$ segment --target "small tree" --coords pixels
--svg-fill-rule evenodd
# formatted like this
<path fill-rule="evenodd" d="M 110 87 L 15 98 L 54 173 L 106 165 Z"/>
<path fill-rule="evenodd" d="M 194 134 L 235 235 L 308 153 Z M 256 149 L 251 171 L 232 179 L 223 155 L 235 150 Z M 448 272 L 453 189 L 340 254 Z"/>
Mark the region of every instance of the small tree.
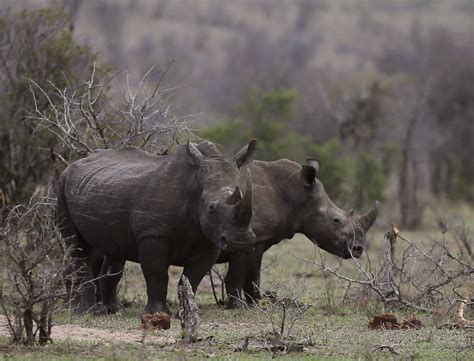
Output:
<path fill-rule="evenodd" d="M 49 93 L 53 83 L 61 90 L 65 87 L 74 88 L 81 82 L 82 74 L 89 71 L 97 57 L 89 48 L 77 44 L 73 38 L 68 15 L 58 10 L 48 9 L 27 10 L 14 13 L 7 11 L 0 15 L 0 84 L 0 186 L 3 190 L 7 203 L 14 204 L 27 201 L 37 184 L 46 181 L 50 173 L 49 151 L 38 151 L 42 148 L 48 150 L 56 145 L 57 139 L 48 134 L 34 135 L 32 130 L 24 121 L 27 114 L 37 107 L 44 111 L 49 104 L 45 97 L 38 98 L 35 105 L 30 92 L 28 79 L 32 79 Z"/>

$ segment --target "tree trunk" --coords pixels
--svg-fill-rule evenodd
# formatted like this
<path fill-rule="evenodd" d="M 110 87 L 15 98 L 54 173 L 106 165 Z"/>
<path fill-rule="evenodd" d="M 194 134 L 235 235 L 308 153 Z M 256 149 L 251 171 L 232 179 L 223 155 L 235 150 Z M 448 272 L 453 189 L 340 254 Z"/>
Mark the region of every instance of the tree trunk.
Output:
<path fill-rule="evenodd" d="M 399 184 L 399 192 L 401 219 L 401 226 L 407 229 L 417 229 L 422 223 L 423 212 L 426 205 L 426 200 L 429 193 L 429 169 L 427 169 L 427 155 L 429 151 L 429 128 L 427 125 L 428 116 L 426 106 L 426 100 L 430 85 L 426 83 L 422 94 L 419 95 L 414 107 L 413 113 L 410 117 L 403 145 L 402 154 L 402 161 Z"/>
<path fill-rule="evenodd" d="M 192 289 L 188 279 L 185 275 L 182 275 L 178 286 L 178 291 L 179 307 L 178 314 L 181 322 L 182 332 L 182 337 L 186 343 L 196 342 L 197 338 L 197 329 L 199 325 L 200 319 L 199 321 L 198 309 Z"/>

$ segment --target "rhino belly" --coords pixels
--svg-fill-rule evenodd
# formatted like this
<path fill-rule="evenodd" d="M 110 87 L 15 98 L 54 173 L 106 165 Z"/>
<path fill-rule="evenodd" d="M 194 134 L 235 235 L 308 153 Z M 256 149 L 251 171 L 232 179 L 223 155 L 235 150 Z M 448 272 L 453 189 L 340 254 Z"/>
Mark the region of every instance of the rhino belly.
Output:
<path fill-rule="evenodd" d="M 128 216 L 123 212 L 110 210 L 109 212 L 103 210 L 94 212 L 92 210 L 85 212 L 71 212 L 71 217 L 76 228 L 81 236 L 90 247 L 96 248 L 113 257 L 122 258 L 133 261 L 137 261 L 137 252 L 136 245 L 130 234 L 128 223 Z"/>

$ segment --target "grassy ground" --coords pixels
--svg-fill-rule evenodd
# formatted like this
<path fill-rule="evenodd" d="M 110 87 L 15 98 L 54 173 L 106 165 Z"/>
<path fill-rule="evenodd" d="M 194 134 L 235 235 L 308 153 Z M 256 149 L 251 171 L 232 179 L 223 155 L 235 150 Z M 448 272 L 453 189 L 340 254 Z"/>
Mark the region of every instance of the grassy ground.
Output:
<path fill-rule="evenodd" d="M 415 314 L 423 323 L 422 329 L 398 330 L 370 330 L 367 325 L 369 318 L 378 312 L 390 311 L 372 303 L 350 302 L 341 303 L 347 288 L 347 283 L 328 278 L 310 262 L 302 261 L 320 255 L 314 246 L 302 236 L 297 236 L 293 239 L 282 242 L 265 254 L 262 276 L 262 290 L 274 290 L 276 282 L 283 286 L 278 292 L 284 297 L 287 290 L 303 289 L 300 301 L 312 305 L 301 320 L 297 321 L 290 335 L 297 341 L 309 341 L 303 350 L 279 356 L 288 359 L 370 359 L 374 358 L 459 359 L 474 359 L 472 344 L 473 334 L 465 330 L 437 329 L 440 323 L 449 321 L 429 314 L 419 313 Z M 70 339 L 57 340 L 46 347 L 26 349 L 10 346 L 6 337 L 0 338 L 0 358 L 25 359 L 62 359 L 66 360 L 87 359 L 125 360 L 130 359 L 180 359 L 212 357 L 218 359 L 272 359 L 272 353 L 264 349 L 257 349 L 257 339 L 271 331 L 270 317 L 256 310 L 226 310 L 216 305 L 213 298 L 208 278 L 202 281 L 197 298 L 202 322 L 199 333 L 201 340 L 193 345 L 181 344 L 179 321 L 173 317 L 171 329 L 166 331 L 155 331 L 153 335 L 162 337 L 145 336 L 141 342 L 130 342 L 94 339 L 93 335 L 87 342 Z M 144 304 L 144 282 L 139 267 L 134 264 L 127 264 L 126 287 L 121 289 L 122 295 L 132 303 L 122 314 L 103 316 L 71 316 L 65 311 L 55 320 L 59 324 L 72 323 L 86 328 L 107 330 L 111 332 L 140 333 L 140 312 Z M 403 234 L 420 245 L 433 237 L 439 237 L 439 232 L 433 229 Z M 176 311 L 176 286 L 181 270 L 173 267 L 170 271 L 170 294 L 171 308 Z M 380 246 L 384 231 L 380 228 L 371 233 L 369 254 L 374 256 Z M 341 270 L 352 275 L 357 275 L 354 264 L 349 260 L 342 264 Z M 250 337 L 249 348 L 244 352 L 234 352 L 248 335 Z M 413 312 L 409 310 L 394 310 L 399 320 Z M 339 260 L 323 252 L 325 259 L 331 264 L 338 264 Z M 391 353 L 387 348 L 376 350 L 378 346 L 390 346 L 398 355 Z M 468 217 L 467 226 L 473 230 L 472 217 Z"/>

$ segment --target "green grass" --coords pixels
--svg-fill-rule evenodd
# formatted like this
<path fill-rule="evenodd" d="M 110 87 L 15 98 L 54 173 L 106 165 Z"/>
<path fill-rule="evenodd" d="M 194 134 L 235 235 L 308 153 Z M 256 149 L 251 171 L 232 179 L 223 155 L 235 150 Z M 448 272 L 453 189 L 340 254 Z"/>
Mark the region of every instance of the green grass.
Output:
<path fill-rule="evenodd" d="M 369 330 L 367 326 L 369 316 L 377 312 L 391 311 L 370 302 L 366 304 L 354 302 L 340 303 L 348 284 L 340 281 L 332 281 L 311 263 L 301 259 L 311 259 L 320 254 L 308 240 L 298 235 L 293 239 L 282 242 L 265 254 L 262 276 L 262 290 L 272 290 L 276 281 L 294 286 L 296 280 L 304 280 L 306 292 L 301 296 L 301 301 L 312 305 L 301 320 L 297 322 L 292 333 L 299 340 L 311 340 L 312 344 L 303 351 L 280 356 L 286 359 L 310 360 L 315 359 L 391 359 L 395 357 L 407 358 L 448 360 L 453 359 L 474 359 L 472 344 L 469 349 L 468 331 L 462 330 L 437 329 L 440 320 L 430 314 L 416 313 L 417 317 L 424 323 L 420 330 Z M 271 329 L 268 317 L 255 310 L 226 310 L 214 304 L 209 281 L 206 277 L 202 283 L 197 297 L 202 323 L 199 330 L 200 342 L 187 346 L 180 343 L 180 329 L 178 320 L 173 317 L 171 330 L 153 332 L 159 338 L 147 337 L 144 343 L 133 342 L 94 340 L 87 343 L 71 340 L 57 341 L 44 347 L 28 348 L 10 346 L 6 337 L 0 338 L 0 358 L 36 360 L 84 360 L 93 359 L 116 360 L 141 359 L 198 359 L 210 357 L 218 359 L 272 359 L 272 354 L 265 350 L 255 351 L 251 346 L 246 352 L 233 352 L 246 336 L 258 337 Z M 103 316 L 70 316 L 66 310 L 57 315 L 56 324 L 70 323 L 114 332 L 118 331 L 140 335 L 140 313 L 145 301 L 144 295 L 145 291 L 144 282 L 138 264 L 127 264 L 125 297 L 134 302 L 122 314 Z M 416 232 L 403 232 L 404 236 L 422 245 L 434 237 L 439 237 L 439 232 L 433 229 Z M 169 297 L 172 311 L 176 311 L 176 287 L 181 270 L 173 266 L 170 272 Z M 383 240 L 384 229 L 371 232 L 369 254 L 374 258 Z M 341 271 L 356 277 L 358 272 L 350 259 L 341 265 Z M 386 350 L 372 351 L 376 345 L 390 345 L 398 352 L 399 357 Z M 394 310 L 399 320 L 413 312 L 409 310 Z M 338 264 L 338 259 L 323 252 L 324 258 L 331 264 Z M 328 289 L 332 290 L 333 298 L 327 298 Z"/>

